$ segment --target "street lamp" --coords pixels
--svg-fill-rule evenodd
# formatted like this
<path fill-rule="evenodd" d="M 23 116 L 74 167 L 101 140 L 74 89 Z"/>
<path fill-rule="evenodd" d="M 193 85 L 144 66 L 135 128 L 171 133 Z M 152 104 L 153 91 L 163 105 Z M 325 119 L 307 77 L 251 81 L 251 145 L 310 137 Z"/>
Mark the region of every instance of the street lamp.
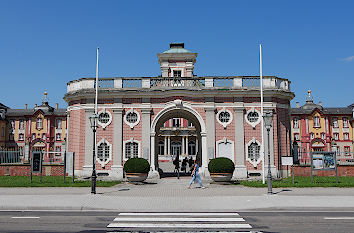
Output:
<path fill-rule="evenodd" d="M 93 115 L 89 117 L 90 122 L 92 130 L 93 130 L 93 167 L 91 179 L 92 183 L 91 184 L 91 192 L 92 194 L 96 194 L 96 177 L 97 179 L 96 172 L 96 163 L 95 159 L 96 141 L 96 131 L 98 126 L 97 125 L 98 115 L 94 113 Z"/>
<path fill-rule="evenodd" d="M 268 194 L 272 194 L 272 177 L 270 163 L 270 129 L 272 128 L 273 118 L 273 114 L 270 112 L 268 112 L 263 115 L 264 124 L 267 131 L 268 149 L 268 173 L 267 177 L 268 189 Z"/>

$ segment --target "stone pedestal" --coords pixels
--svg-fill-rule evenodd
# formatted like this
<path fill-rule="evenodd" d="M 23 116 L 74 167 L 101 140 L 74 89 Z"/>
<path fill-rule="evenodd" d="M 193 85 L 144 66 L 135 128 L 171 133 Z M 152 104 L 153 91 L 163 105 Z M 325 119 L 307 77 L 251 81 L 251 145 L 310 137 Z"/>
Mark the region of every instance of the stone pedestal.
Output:
<path fill-rule="evenodd" d="M 115 165 L 111 166 L 111 172 L 110 177 L 114 180 L 123 180 L 123 166 L 119 165 Z"/>
<path fill-rule="evenodd" d="M 236 165 L 235 168 L 232 178 L 232 180 L 247 179 L 247 170 L 246 166 L 242 165 Z"/>

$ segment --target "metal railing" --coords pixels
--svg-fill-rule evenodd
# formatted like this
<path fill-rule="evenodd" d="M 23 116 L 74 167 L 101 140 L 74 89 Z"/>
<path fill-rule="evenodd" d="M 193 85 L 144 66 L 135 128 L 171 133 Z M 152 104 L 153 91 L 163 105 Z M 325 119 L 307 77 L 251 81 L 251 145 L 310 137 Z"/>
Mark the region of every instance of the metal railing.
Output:
<path fill-rule="evenodd" d="M 22 151 L 11 151 L 4 150 L 0 151 L 0 164 L 18 164 L 23 162 L 23 158 Z"/>

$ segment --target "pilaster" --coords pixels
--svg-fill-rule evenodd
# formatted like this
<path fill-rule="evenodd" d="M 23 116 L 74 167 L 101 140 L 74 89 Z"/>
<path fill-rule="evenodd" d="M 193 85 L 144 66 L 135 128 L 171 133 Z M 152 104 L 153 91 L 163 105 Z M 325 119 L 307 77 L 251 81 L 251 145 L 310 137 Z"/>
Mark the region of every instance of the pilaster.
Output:
<path fill-rule="evenodd" d="M 145 107 L 141 109 L 142 115 L 142 157 L 146 159 L 151 163 L 150 158 L 150 121 L 151 109 L 150 105 L 146 105 Z"/>
<path fill-rule="evenodd" d="M 247 170 L 245 164 L 245 151 L 244 130 L 244 107 L 236 107 L 234 108 L 235 118 L 234 116 L 235 124 L 235 170 L 233 175 L 233 179 L 243 179 L 247 178 Z"/>
<path fill-rule="evenodd" d="M 117 179 L 123 179 L 123 166 L 122 168 L 123 154 L 122 150 L 123 146 L 122 144 L 123 136 L 123 107 L 113 108 L 113 126 L 114 130 L 113 135 L 113 164 L 111 168 L 112 172 L 112 176 Z"/>
<path fill-rule="evenodd" d="M 93 160 L 93 132 L 91 128 L 89 117 L 93 115 L 94 113 L 94 109 L 85 109 L 85 157 L 83 169 L 83 175 L 86 176 L 90 176 L 91 172 L 92 174 Z"/>

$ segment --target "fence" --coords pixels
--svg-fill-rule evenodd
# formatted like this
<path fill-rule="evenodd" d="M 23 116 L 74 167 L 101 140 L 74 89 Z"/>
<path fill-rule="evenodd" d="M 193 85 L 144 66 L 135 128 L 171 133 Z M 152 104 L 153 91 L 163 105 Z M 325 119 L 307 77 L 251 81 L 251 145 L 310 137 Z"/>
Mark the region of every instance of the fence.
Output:
<path fill-rule="evenodd" d="M 23 156 L 22 151 L 16 151 L 8 150 L 10 151 L 5 150 L 1 150 L 3 151 L 0 151 L 0 164 L 11 164 L 22 163 L 23 161 Z"/>
<path fill-rule="evenodd" d="M 338 166 L 339 165 L 349 165 L 354 166 L 354 152 L 336 152 L 336 157 Z M 299 155 L 299 159 L 300 165 L 311 165 L 311 154 L 308 152 L 300 152 Z"/>
<path fill-rule="evenodd" d="M 1 150 L 0 153 L 0 164 L 21 164 L 29 161 L 23 161 L 25 160 L 23 151 L 21 150 Z M 50 151 L 48 152 L 43 152 L 43 163 L 48 164 L 61 164 L 64 162 L 63 159 L 62 152 L 54 152 Z"/>

